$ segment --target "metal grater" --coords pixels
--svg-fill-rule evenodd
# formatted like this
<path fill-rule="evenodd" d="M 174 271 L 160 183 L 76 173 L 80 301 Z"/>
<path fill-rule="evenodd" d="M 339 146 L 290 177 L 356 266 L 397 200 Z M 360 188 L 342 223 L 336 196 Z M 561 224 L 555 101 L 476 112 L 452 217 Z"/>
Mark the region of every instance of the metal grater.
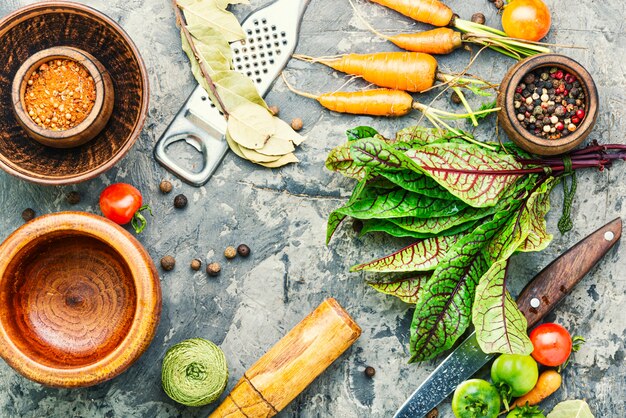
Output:
<path fill-rule="evenodd" d="M 229 148 L 224 137 L 227 124 L 223 116 L 210 101 L 204 89 L 199 84 L 194 90 L 157 143 L 154 152 L 156 160 L 172 173 L 191 185 L 200 186 L 206 183 L 219 165 Z M 253 12 L 241 23 L 246 35 L 246 44 L 237 42 L 231 45 L 233 53 L 233 64 L 236 70 L 251 78 L 261 96 L 265 95 L 290 58 L 296 46 L 299 28 L 303 13 L 310 0 L 278 0 Z M 175 162 L 167 153 L 167 147 L 176 142 L 184 140 L 202 154 L 203 166 L 199 172 L 193 172 Z"/>

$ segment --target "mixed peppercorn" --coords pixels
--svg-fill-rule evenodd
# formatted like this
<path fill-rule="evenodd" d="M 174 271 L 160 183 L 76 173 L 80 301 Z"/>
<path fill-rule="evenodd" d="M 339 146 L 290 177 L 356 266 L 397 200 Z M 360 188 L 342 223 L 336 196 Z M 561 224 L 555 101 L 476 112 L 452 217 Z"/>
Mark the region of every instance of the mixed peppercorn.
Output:
<path fill-rule="evenodd" d="M 514 105 L 517 118 L 521 125 L 532 134 L 545 139 L 559 139 L 567 136 L 576 131 L 582 122 L 586 114 L 586 106 L 585 93 L 577 77 L 571 73 L 555 67 L 538 69 L 525 75 L 523 79 L 516 88 L 514 99 Z"/>

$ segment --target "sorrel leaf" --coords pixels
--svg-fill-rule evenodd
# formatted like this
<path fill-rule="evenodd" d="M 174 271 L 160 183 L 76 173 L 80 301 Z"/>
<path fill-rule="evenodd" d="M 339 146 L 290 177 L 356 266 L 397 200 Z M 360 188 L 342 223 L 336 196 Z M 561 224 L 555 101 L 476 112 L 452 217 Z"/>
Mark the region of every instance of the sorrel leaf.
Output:
<path fill-rule="evenodd" d="M 435 199 L 415 193 L 410 192 L 403 189 L 392 189 L 384 191 L 375 197 L 368 197 L 361 199 L 357 199 L 336 210 L 338 212 L 359 219 L 371 219 L 375 218 L 382 219 L 410 216 L 424 218 L 433 217 L 450 216 L 456 214 L 467 206 L 465 203 L 458 201 Z"/>
<path fill-rule="evenodd" d="M 380 171 L 389 170 L 400 170 L 404 169 L 415 170 L 419 169 L 412 160 L 405 155 L 403 151 L 396 150 L 393 145 L 387 143 L 383 140 L 375 137 L 356 140 L 350 144 L 350 151 L 354 160 L 360 164 Z"/>
<path fill-rule="evenodd" d="M 434 180 L 427 175 L 419 172 L 408 170 L 402 170 L 400 171 L 380 171 L 379 174 L 395 184 L 407 190 L 417 193 L 436 198 L 452 200 L 456 198 Z"/>
<path fill-rule="evenodd" d="M 490 265 L 482 252 L 495 234 L 510 217 L 510 213 L 502 212 L 495 215 L 494 219 L 477 227 L 473 232 L 460 239 L 446 254 L 437 266 L 431 278 L 425 282 L 421 299 L 417 302 L 411 327 L 410 347 L 412 356 L 409 362 L 429 360 L 450 347 L 465 332 L 471 321 L 471 310 L 476 288 L 481 277 L 486 273 Z"/>
<path fill-rule="evenodd" d="M 325 165 L 327 169 L 343 174 L 344 176 L 358 180 L 365 179 L 366 167 L 355 162 L 350 151 L 350 143 L 338 146 L 331 150 L 327 157 Z"/>
<path fill-rule="evenodd" d="M 555 178 L 551 178 L 546 181 L 546 191 L 539 194 L 536 198 L 536 202 L 533 206 L 534 210 L 530 217 L 529 233 L 525 241 L 518 247 L 517 251 L 525 252 L 540 251 L 546 248 L 552 240 L 553 236 L 548 233 L 545 218 L 550 209 L 550 192 L 559 181 Z"/>
<path fill-rule="evenodd" d="M 429 232 L 417 232 L 406 229 L 394 223 L 395 219 L 391 218 L 389 219 L 372 219 L 363 221 L 363 227 L 361 230 L 361 236 L 371 232 L 384 232 L 395 237 L 410 237 L 418 239 L 430 238 L 436 235 L 443 236 L 456 235 L 471 230 L 475 227 L 476 223 L 475 221 L 466 222 L 452 227 L 437 234 Z"/>
<path fill-rule="evenodd" d="M 446 217 L 421 218 L 407 217 L 390 219 L 389 221 L 407 230 L 415 232 L 439 234 L 452 228 L 458 225 L 488 217 L 495 212 L 495 208 L 475 208 L 469 207 L 452 216 Z"/>
<path fill-rule="evenodd" d="M 448 236 L 444 237 L 435 237 L 419 241 L 397 251 L 392 254 L 369 262 L 354 266 L 349 271 L 391 272 L 424 271 L 433 270 L 443 258 L 451 246 L 459 240 L 460 236 Z"/>
<path fill-rule="evenodd" d="M 470 205 L 476 207 L 483 207 L 494 206 L 513 184 L 520 178 L 523 174 L 507 174 L 507 170 L 518 170 L 522 168 L 512 155 L 496 153 L 474 145 L 450 143 L 428 145 L 407 151 L 406 154 L 426 173 L 455 196 Z"/>
<path fill-rule="evenodd" d="M 361 126 L 346 130 L 346 134 L 349 141 L 354 141 L 360 139 L 366 138 L 370 138 L 378 135 L 378 132 L 373 128 L 366 126 Z"/>
<path fill-rule="evenodd" d="M 427 128 L 420 126 L 412 126 L 403 129 L 397 132 L 396 137 L 397 142 L 409 144 L 412 147 L 418 147 L 439 142 L 445 142 L 457 136 L 454 133 L 434 128 Z"/>
<path fill-rule="evenodd" d="M 472 314 L 473 321 L 476 331 L 477 340 L 482 350 L 486 353 L 529 354 L 533 351 L 533 346 L 527 334 L 527 321 L 506 288 L 506 276 L 508 259 L 504 259 L 493 264 L 489 270 L 484 274 L 476 288 L 476 296 L 473 307 Z"/>
<path fill-rule="evenodd" d="M 404 302 L 411 304 L 414 304 L 418 301 L 422 287 L 423 282 L 430 277 L 430 273 L 420 273 L 398 278 L 379 281 L 368 282 L 369 285 L 376 290 L 382 293 L 397 297 Z"/>
<path fill-rule="evenodd" d="M 333 235 L 336 230 L 346 217 L 346 215 L 336 211 L 332 211 L 330 215 L 327 223 L 326 244 L 329 243 Z M 351 202 L 363 195 L 367 192 L 367 179 L 363 179 L 356 185 L 350 198 L 349 202 Z"/>

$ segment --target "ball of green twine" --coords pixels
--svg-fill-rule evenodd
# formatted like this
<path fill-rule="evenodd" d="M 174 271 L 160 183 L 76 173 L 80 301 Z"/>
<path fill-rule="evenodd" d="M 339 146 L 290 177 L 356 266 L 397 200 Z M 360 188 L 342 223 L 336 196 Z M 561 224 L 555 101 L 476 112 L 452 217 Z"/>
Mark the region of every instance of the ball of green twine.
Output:
<path fill-rule="evenodd" d="M 167 352 L 163 361 L 162 372 L 162 384 L 164 390 L 170 398 L 186 406 L 204 406 L 218 399 L 225 389 L 228 381 L 228 369 L 223 351 L 212 342 L 201 338 L 195 338 L 183 341 L 171 347 Z"/>

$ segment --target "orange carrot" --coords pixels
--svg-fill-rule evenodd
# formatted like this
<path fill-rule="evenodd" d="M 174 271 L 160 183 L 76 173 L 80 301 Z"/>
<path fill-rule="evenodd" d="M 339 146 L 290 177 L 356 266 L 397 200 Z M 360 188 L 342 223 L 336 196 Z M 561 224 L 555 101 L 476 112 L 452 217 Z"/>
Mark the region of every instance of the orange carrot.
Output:
<path fill-rule="evenodd" d="M 441 27 L 448 26 L 452 22 L 454 14 L 450 8 L 438 0 L 371 0 L 374 2 L 392 9 L 417 21 Z"/>
<path fill-rule="evenodd" d="M 554 370 L 547 370 L 540 375 L 536 385 L 531 391 L 516 400 L 511 404 L 511 408 L 521 407 L 527 404 L 531 406 L 538 404 L 556 391 L 561 386 L 562 380 L 561 375 Z"/>
<path fill-rule="evenodd" d="M 383 52 L 368 54 L 348 54 L 335 57 L 323 58 L 316 58 L 300 55 L 293 55 L 294 58 L 310 62 L 318 62 L 339 71 L 350 74 L 360 76 L 364 79 L 378 86 L 390 88 L 396 90 L 403 90 L 413 92 L 420 92 L 428 89 L 433 86 L 437 75 L 437 61 L 431 55 L 414 52 Z"/>
<path fill-rule="evenodd" d="M 393 43 L 399 47 L 408 51 L 419 52 L 431 54 L 448 54 L 461 47 L 463 42 L 461 33 L 449 28 L 438 28 L 432 30 L 414 33 L 408 33 L 389 36 L 379 35 Z"/>
<path fill-rule="evenodd" d="M 353 92 L 341 92 L 327 93 L 316 96 L 308 96 L 316 99 L 322 106 L 332 111 L 351 114 L 392 117 L 403 116 L 409 113 L 413 107 L 413 99 L 410 94 L 400 90 L 382 89 L 369 90 Z"/>

